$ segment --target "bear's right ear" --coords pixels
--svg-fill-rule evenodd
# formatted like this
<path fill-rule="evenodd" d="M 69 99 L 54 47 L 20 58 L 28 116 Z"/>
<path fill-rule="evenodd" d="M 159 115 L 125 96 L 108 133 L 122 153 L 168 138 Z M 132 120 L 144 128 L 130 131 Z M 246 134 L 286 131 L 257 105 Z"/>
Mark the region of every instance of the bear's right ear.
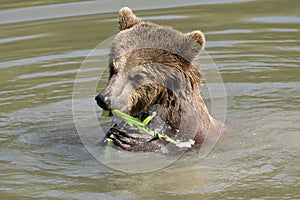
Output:
<path fill-rule="evenodd" d="M 200 44 L 201 48 L 200 50 L 203 50 L 205 46 L 205 38 L 204 34 L 200 31 L 198 30 L 199 31 L 195 31 L 188 33 L 185 34 L 190 37 L 190 38 L 194 40 L 199 44 Z"/>
<path fill-rule="evenodd" d="M 127 7 L 123 7 L 119 12 L 119 29 L 120 31 L 128 29 L 141 22 L 141 20 L 133 13 L 131 9 Z"/>

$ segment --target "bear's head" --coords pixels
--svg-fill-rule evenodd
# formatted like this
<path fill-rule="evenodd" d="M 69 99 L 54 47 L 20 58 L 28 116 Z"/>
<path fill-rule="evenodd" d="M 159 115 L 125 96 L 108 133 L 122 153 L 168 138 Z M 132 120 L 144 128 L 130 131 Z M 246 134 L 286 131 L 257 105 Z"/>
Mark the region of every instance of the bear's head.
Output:
<path fill-rule="evenodd" d="M 112 43 L 109 58 L 109 66 L 110 72 L 108 85 L 103 92 L 96 96 L 97 104 L 105 110 L 118 109 L 142 120 L 149 115 L 149 112 L 155 110 L 158 114 L 160 121 L 163 121 L 162 126 L 168 126 L 171 132 L 184 132 L 179 129 L 198 129 L 195 122 L 195 127 L 191 127 L 187 119 L 200 121 L 200 119 L 195 119 L 199 111 L 199 102 L 203 103 L 199 93 L 200 73 L 194 66 L 193 61 L 205 45 L 205 38 L 201 31 L 195 31 L 188 33 L 182 33 L 169 27 L 143 21 L 137 17 L 133 13 L 129 8 L 125 7 L 120 10 L 119 15 L 119 28 L 120 32 L 116 35 Z M 177 138 L 188 139 L 193 138 L 195 135 L 182 134 Z"/>

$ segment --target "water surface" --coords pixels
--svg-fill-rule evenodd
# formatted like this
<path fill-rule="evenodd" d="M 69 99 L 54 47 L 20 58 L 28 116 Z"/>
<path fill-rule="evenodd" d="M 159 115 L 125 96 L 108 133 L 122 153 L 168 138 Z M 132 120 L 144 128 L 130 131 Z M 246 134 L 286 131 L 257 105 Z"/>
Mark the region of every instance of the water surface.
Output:
<path fill-rule="evenodd" d="M 123 6 L 107 1 L 98 1 L 99 12 L 89 7 L 92 1 L 84 1 L 69 4 L 71 6 L 84 5 L 87 13 L 74 9 L 70 15 L 64 16 L 40 12 L 40 19 L 25 19 L 19 14 L 25 10 L 14 8 L 35 9 L 52 9 L 60 4 L 33 7 L 20 1 L 7 1 L 5 7 L 1 7 L 0 16 L 4 16 L 5 12 L 14 13 L 14 21 L 8 21 L 9 17 L 0 19 L 0 107 L 1 111 L 0 124 L 0 191 L 1 199 L 179 199 L 300 199 L 299 156 L 300 76 L 300 45 L 299 36 L 300 2 L 295 0 L 285 1 L 241 1 L 189 1 L 185 3 L 156 2 L 152 3 L 124 2 L 136 9 L 137 16 L 162 24 L 169 25 L 183 32 L 188 32 L 199 29 L 205 33 L 207 41 L 206 50 L 214 60 L 223 78 L 227 96 L 226 122 L 233 130 L 230 134 L 226 134 L 206 158 L 199 158 L 196 153 L 189 153 L 167 168 L 150 173 L 130 174 L 116 171 L 102 164 L 90 155 L 82 144 L 74 125 L 72 114 L 72 93 L 75 76 L 83 60 L 96 45 L 117 32 L 117 10 Z M 203 91 L 206 102 L 210 105 L 209 95 L 204 85 Z"/>

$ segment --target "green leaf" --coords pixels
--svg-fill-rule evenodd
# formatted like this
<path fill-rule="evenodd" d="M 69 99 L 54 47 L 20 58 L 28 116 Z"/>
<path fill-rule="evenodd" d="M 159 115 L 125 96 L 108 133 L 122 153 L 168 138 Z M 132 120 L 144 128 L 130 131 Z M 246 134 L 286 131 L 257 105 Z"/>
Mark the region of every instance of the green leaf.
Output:
<path fill-rule="evenodd" d="M 102 112 L 102 116 L 109 116 L 109 111 L 107 110 L 103 110 Z"/>
<path fill-rule="evenodd" d="M 131 126 L 142 127 L 146 126 L 140 121 L 140 120 L 129 115 L 119 110 L 115 109 L 113 111 L 112 109 L 112 114 L 117 117 L 122 119 L 125 122 Z"/>
<path fill-rule="evenodd" d="M 145 131 L 146 132 L 154 137 L 159 139 L 162 140 L 167 141 L 176 145 L 179 146 L 180 143 L 179 143 L 173 139 L 164 134 L 161 134 L 157 132 L 146 129 L 145 126 L 155 117 L 157 113 L 155 112 L 153 112 L 151 116 L 149 116 L 142 122 L 138 119 L 131 116 L 117 109 L 113 109 L 115 110 L 112 110 L 112 114 L 116 117 L 120 118 L 121 119 L 126 123 L 131 126 L 134 126 L 141 130 Z"/>
<path fill-rule="evenodd" d="M 142 123 L 144 124 L 145 127 L 156 115 L 156 112 L 153 112 L 151 116 L 150 114 Z"/>

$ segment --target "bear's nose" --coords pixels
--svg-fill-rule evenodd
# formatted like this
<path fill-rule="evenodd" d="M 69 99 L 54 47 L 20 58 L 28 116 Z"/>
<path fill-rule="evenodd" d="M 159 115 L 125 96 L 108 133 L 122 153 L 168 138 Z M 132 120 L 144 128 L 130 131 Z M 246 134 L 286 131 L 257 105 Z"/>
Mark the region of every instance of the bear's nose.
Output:
<path fill-rule="evenodd" d="M 98 94 L 95 98 L 96 101 L 98 105 L 99 106 L 103 109 L 106 110 L 110 110 L 110 100 L 107 96 L 100 94 Z"/>

